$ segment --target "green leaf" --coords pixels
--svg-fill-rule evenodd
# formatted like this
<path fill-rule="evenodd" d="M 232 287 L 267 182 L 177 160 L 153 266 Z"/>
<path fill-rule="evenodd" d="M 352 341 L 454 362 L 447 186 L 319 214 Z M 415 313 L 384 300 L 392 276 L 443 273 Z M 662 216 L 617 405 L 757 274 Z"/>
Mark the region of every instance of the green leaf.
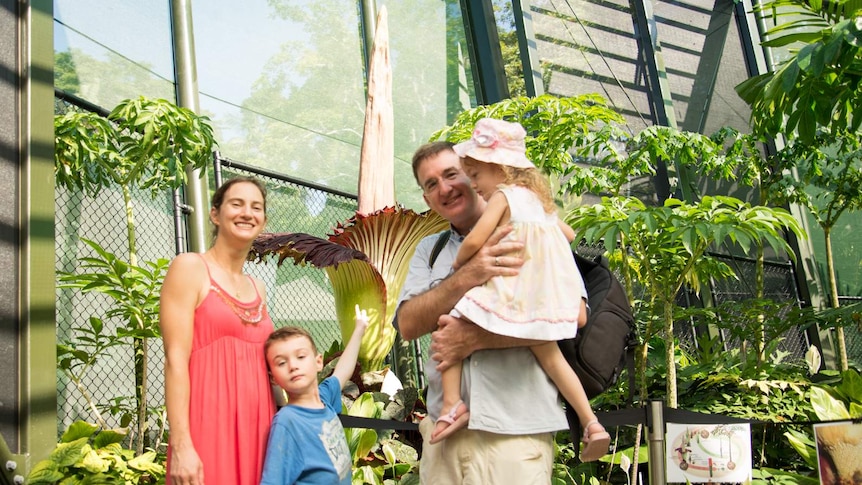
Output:
<path fill-rule="evenodd" d="M 817 460 L 817 453 L 813 439 L 806 434 L 793 430 L 789 430 L 783 434 L 790 444 L 810 467 L 816 468 Z"/>
<path fill-rule="evenodd" d="M 825 390 L 818 386 L 813 386 L 810 391 L 811 397 L 811 403 L 818 418 L 822 420 L 831 420 L 850 419 L 850 415 L 844 403 L 840 400 L 836 399 Z"/>
<path fill-rule="evenodd" d="M 77 421 L 68 427 L 61 437 L 61 442 L 67 443 L 79 440 L 82 438 L 89 438 L 95 434 L 99 427 L 96 425 L 82 421 Z"/>
<path fill-rule="evenodd" d="M 42 460 L 33 467 L 27 477 L 27 483 L 34 485 L 39 484 L 49 484 L 53 485 L 63 478 L 64 474 L 57 469 L 57 464 L 50 460 Z"/>
<path fill-rule="evenodd" d="M 91 449 L 89 443 L 89 438 L 84 437 L 76 440 L 60 442 L 50 455 L 50 459 L 57 464 L 58 467 L 64 467 L 69 466 L 79 461 Z"/>
<path fill-rule="evenodd" d="M 128 461 L 127 464 L 130 468 L 160 476 L 165 474 L 165 467 L 157 462 L 157 455 L 155 451 L 148 451 Z"/>
<path fill-rule="evenodd" d="M 103 430 L 96 435 L 93 441 L 93 446 L 96 450 L 112 444 L 122 443 L 128 433 L 124 430 Z"/>

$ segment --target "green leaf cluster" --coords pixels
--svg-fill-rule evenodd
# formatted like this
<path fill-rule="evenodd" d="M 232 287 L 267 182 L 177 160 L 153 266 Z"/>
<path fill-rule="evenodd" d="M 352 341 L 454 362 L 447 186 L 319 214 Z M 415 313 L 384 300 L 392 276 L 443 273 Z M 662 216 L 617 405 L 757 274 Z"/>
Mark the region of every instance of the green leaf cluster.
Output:
<path fill-rule="evenodd" d="M 123 448 L 121 444 L 126 437 L 126 433 L 122 431 L 104 429 L 100 431 L 99 426 L 77 420 L 64 432 L 57 446 L 46 459 L 39 462 L 31 469 L 26 483 L 35 484 L 67 485 L 78 484 L 144 484 L 164 482 L 165 469 L 155 451 L 150 450 L 138 455 L 132 450 Z"/>
<path fill-rule="evenodd" d="M 200 169 L 210 160 L 214 143 L 212 129 L 207 118 L 165 100 L 141 97 L 123 101 L 114 108 L 106 119 L 92 112 L 70 112 L 55 118 L 55 175 L 58 185 L 93 196 L 112 185 L 129 187 L 133 186 L 150 191 L 154 198 L 166 190 L 179 188 L 186 180 L 185 165 Z"/>
<path fill-rule="evenodd" d="M 792 56 L 775 71 L 750 78 L 737 86 L 735 91 L 752 107 L 751 126 L 755 133 L 771 136 L 794 133 L 806 143 L 813 140 L 820 127 L 835 133 L 843 130 L 858 131 L 862 118 L 862 97 L 859 83 L 862 75 L 862 23 L 859 19 L 860 3 L 855 0 L 824 1 L 820 0 L 774 0 L 755 7 L 755 14 L 776 25 L 764 33 L 766 40 L 762 45 L 770 47 L 791 47 Z"/>
<path fill-rule="evenodd" d="M 398 439 L 390 432 L 384 431 L 382 437 L 373 429 L 349 428 L 344 429 L 353 459 L 353 474 L 352 483 L 356 485 L 369 484 L 373 485 L 394 484 L 419 484 L 418 463 L 419 459 L 418 452 L 412 446 Z M 389 395 L 376 395 L 370 391 L 360 395 L 349 408 L 347 415 L 380 419 L 393 419 L 386 410 L 391 407 L 385 403 L 389 401 Z"/>

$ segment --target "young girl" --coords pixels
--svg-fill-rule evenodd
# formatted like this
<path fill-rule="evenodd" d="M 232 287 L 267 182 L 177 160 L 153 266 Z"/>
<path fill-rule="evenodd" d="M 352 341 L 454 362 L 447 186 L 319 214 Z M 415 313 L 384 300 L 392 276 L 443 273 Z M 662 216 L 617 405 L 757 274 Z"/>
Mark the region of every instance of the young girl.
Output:
<path fill-rule="evenodd" d="M 555 205 L 546 179 L 525 156 L 524 129 L 520 124 L 485 118 L 477 122 L 471 139 L 454 147 L 476 192 L 488 202 L 484 213 L 461 244 L 454 265 L 456 269 L 467 262 L 484 244 L 497 227 L 512 224 L 513 230 L 509 236 L 524 242 L 523 264 L 517 276 L 492 278 L 486 285 L 473 288 L 456 304 L 452 314 L 470 321 L 493 333 L 525 339 L 547 341 L 531 348 L 541 366 L 576 412 L 583 427 L 585 447 L 581 453 L 582 461 L 595 461 L 607 452 L 611 437 L 597 420 L 579 379 L 561 353 L 556 341 L 575 337 L 578 327 L 586 323 L 585 289 L 579 271 L 571 254 L 570 243 L 574 238 L 574 231 L 557 218 Z M 470 413 L 460 397 L 461 365 L 453 366 L 442 373 L 443 409 L 432 434 L 431 443 L 439 442 L 468 423 Z M 572 298 L 580 293 L 585 298 Z"/>

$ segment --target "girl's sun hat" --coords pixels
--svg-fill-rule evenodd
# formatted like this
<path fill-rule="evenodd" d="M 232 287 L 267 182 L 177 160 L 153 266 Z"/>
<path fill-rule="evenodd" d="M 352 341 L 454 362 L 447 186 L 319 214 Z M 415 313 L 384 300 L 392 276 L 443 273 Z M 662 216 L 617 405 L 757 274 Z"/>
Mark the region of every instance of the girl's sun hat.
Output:
<path fill-rule="evenodd" d="M 462 158 L 468 157 L 483 162 L 522 168 L 535 168 L 535 165 L 525 156 L 525 130 L 520 124 L 491 118 L 484 118 L 477 121 L 470 140 L 457 144 L 453 148 L 456 154 Z"/>

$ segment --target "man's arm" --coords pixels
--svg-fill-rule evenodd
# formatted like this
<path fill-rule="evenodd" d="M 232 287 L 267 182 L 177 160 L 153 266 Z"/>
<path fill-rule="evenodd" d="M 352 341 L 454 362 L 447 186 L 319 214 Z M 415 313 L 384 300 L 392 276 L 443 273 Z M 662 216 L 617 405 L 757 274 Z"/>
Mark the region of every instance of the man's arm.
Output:
<path fill-rule="evenodd" d="M 501 241 L 511 230 L 511 226 L 497 231 L 477 253 L 467 263 L 436 286 L 403 302 L 397 310 L 398 329 L 405 340 L 413 340 L 436 330 L 439 316 L 448 313 L 462 296 L 470 289 L 484 283 L 494 276 L 507 276 L 516 275 L 523 261 L 520 257 L 506 255 L 522 249 L 523 243 L 512 241 Z"/>
<path fill-rule="evenodd" d="M 522 339 L 492 333 L 473 323 L 446 314 L 439 317 L 437 330 L 433 332 L 430 353 L 431 358 L 437 362 L 437 368 L 440 372 L 461 361 L 478 350 L 497 349 L 532 346 L 546 343 L 546 341 Z"/>
<path fill-rule="evenodd" d="M 453 317 L 447 314 L 439 317 L 437 330 L 433 332 L 430 353 L 431 358 L 437 362 L 437 369 L 441 372 L 471 355 L 475 352 L 481 350 L 523 347 L 529 347 L 546 343 L 546 341 L 515 338 L 492 333 L 468 321 Z M 579 329 L 586 323 L 587 315 L 586 301 L 582 298 L 579 316 Z"/>

